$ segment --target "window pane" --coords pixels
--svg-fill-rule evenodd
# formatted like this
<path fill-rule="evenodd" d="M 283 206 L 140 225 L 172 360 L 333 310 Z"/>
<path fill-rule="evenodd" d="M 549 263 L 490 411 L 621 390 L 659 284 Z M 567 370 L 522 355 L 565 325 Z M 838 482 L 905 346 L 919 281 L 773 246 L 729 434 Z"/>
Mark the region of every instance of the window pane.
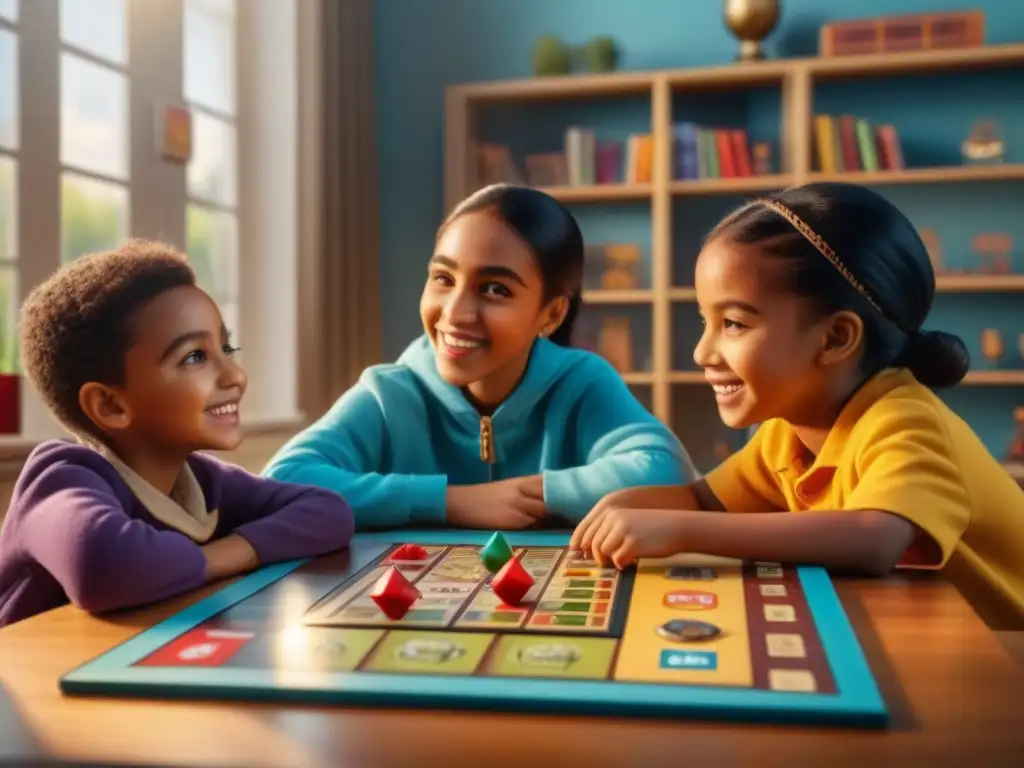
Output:
<path fill-rule="evenodd" d="M 0 148 L 17 149 L 19 136 L 18 61 L 17 39 L 16 35 L 7 30 L 0 30 Z"/>
<path fill-rule="evenodd" d="M 235 110 L 234 24 L 202 10 L 198 6 L 188 2 L 185 9 L 184 32 L 184 90 L 186 100 L 232 116 Z"/>
<path fill-rule="evenodd" d="M 236 299 L 237 295 L 237 221 L 235 215 L 217 211 L 197 205 L 189 205 L 187 209 L 187 253 L 199 280 L 200 286 L 220 302 Z"/>
<path fill-rule="evenodd" d="M 18 289 L 16 268 L 8 264 L 0 265 L 0 374 L 17 373 L 20 368 L 18 356 L 18 335 L 16 323 L 18 303 Z"/>
<path fill-rule="evenodd" d="M 198 112 L 193 114 L 193 153 L 188 169 L 188 192 L 190 196 L 196 197 L 228 207 L 234 207 L 236 203 L 236 138 L 234 125 Z"/>
<path fill-rule="evenodd" d="M 0 155 L 0 259 L 11 259 L 15 257 L 17 250 L 17 164 L 12 158 Z"/>
<path fill-rule="evenodd" d="M 229 301 L 217 301 L 220 310 L 224 324 L 230 335 L 232 345 L 236 346 L 240 346 L 239 310 L 238 306 L 235 302 Z"/>
<path fill-rule="evenodd" d="M 127 237 L 128 230 L 129 202 L 127 189 L 119 185 L 95 180 L 65 172 L 62 176 L 61 204 L 62 248 L 62 263 L 67 263 L 82 255 L 116 247 Z"/>
<path fill-rule="evenodd" d="M 62 41 L 94 55 L 120 65 L 127 63 L 126 18 L 125 0 L 60 0 L 60 33 Z"/>
<path fill-rule="evenodd" d="M 234 0 L 185 0 L 188 5 L 198 10 L 203 10 L 210 14 L 218 17 L 227 19 L 234 16 L 236 4 Z"/>
<path fill-rule="evenodd" d="M 18 0 L 0 0 L 0 17 L 5 18 L 11 21 L 17 21 L 18 17 Z"/>
<path fill-rule="evenodd" d="M 128 80 L 123 74 L 87 61 L 75 55 L 64 53 L 61 64 L 61 160 L 63 164 L 118 179 L 128 179 Z"/>

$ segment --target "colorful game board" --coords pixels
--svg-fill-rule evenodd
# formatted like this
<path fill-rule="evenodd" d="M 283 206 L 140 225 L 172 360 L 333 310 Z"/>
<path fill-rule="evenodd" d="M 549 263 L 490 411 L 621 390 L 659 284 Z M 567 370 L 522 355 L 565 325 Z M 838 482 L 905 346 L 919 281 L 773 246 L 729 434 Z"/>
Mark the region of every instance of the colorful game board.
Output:
<path fill-rule="evenodd" d="M 489 535 L 461 530 L 358 535 L 348 551 L 328 558 L 270 566 L 237 581 L 66 675 L 60 683 L 65 694 L 296 702 L 645 715 L 876 726 L 887 723 L 886 706 L 826 572 L 815 568 L 793 568 L 692 556 L 643 561 L 623 573 L 578 559 L 566 550 L 568 536 L 551 532 L 507 534 L 515 555 L 535 582 L 519 605 L 505 605 L 490 588 L 491 574 L 481 563 L 480 550 Z M 400 619 L 388 619 L 369 596 L 375 582 L 391 567 L 396 567 L 422 595 Z M 427 556 L 414 561 L 392 558 L 403 543 L 423 544 Z"/>

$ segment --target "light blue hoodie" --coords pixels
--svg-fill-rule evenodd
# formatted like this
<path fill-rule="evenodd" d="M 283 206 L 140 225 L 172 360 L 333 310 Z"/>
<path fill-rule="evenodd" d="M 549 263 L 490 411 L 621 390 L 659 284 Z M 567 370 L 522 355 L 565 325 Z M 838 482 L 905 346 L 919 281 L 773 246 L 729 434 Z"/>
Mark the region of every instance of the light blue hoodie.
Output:
<path fill-rule="evenodd" d="M 632 486 L 684 484 L 695 478 L 693 466 L 678 438 L 637 401 L 620 376 L 602 357 L 584 350 L 562 347 L 544 338 L 536 341 L 523 380 L 488 420 L 480 415 L 457 387 L 443 381 L 437 372 L 434 349 L 425 335 L 412 343 L 395 363 L 370 367 L 324 416 L 285 445 L 266 468 L 265 475 L 281 480 L 323 487 L 342 495 L 353 509 L 358 530 L 445 522 L 447 485 L 467 485 L 543 473 L 544 500 L 549 511 L 576 523 L 607 493 Z M 484 461 L 485 426 L 490 425 L 494 461 Z"/>

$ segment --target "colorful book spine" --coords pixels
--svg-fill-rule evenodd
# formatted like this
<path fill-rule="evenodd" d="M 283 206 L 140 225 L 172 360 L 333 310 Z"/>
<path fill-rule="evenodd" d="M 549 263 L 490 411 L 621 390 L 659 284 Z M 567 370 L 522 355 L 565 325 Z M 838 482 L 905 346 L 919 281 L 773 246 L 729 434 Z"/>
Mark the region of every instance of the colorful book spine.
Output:
<path fill-rule="evenodd" d="M 873 127 L 869 121 L 852 115 L 837 116 L 821 114 L 814 116 L 814 135 L 817 170 L 824 173 L 901 170 L 905 165 L 899 135 L 894 125 L 886 123 Z"/>
<path fill-rule="evenodd" d="M 749 177 L 756 175 L 751 143 L 748 133 L 744 129 L 712 128 L 698 125 L 691 122 L 680 122 L 673 127 L 673 149 L 672 166 L 673 178 L 680 180 L 690 180 Z"/>

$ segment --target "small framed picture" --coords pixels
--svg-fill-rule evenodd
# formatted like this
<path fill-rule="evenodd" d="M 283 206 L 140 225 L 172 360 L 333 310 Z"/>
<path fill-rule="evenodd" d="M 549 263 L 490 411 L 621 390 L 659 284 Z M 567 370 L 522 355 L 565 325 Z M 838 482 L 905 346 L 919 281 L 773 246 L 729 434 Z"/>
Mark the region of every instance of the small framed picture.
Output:
<path fill-rule="evenodd" d="M 192 127 L 191 112 L 185 107 L 175 105 L 157 104 L 155 114 L 156 140 L 156 149 L 160 156 L 167 160 L 184 164 L 189 162 L 191 158 L 192 142 Z"/>

